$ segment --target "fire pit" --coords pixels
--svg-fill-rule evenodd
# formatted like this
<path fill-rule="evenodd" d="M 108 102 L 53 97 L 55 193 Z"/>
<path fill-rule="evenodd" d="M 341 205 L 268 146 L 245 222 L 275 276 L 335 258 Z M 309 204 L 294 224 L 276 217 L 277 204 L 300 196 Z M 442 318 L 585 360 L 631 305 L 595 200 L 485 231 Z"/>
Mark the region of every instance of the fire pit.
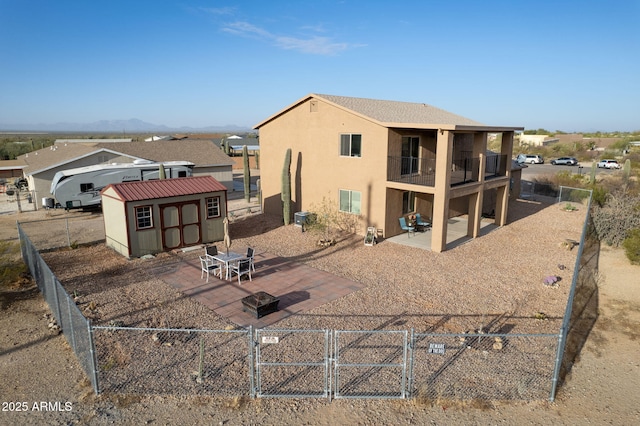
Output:
<path fill-rule="evenodd" d="M 256 315 L 256 318 L 260 318 L 263 316 L 278 310 L 279 299 L 265 292 L 261 291 L 245 297 L 242 299 L 243 311 L 252 313 Z"/>

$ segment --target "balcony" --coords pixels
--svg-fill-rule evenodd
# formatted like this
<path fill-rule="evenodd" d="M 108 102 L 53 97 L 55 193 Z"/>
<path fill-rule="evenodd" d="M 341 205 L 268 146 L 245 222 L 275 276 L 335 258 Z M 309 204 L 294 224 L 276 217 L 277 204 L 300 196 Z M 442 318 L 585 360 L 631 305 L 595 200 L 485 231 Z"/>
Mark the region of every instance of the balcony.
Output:
<path fill-rule="evenodd" d="M 412 184 L 426 186 L 435 186 L 435 158 L 403 157 L 398 157 L 388 156 L 387 177 L 388 181 Z"/>
<path fill-rule="evenodd" d="M 387 181 L 434 187 L 435 181 L 436 162 L 435 158 L 403 157 L 388 156 Z M 480 157 L 465 157 L 457 159 L 452 162 L 452 169 L 450 177 L 450 185 L 453 186 L 479 181 L 480 163 Z M 506 155 L 486 155 L 485 165 L 484 180 L 488 180 L 494 178 L 506 175 L 507 165 L 508 160 Z"/>

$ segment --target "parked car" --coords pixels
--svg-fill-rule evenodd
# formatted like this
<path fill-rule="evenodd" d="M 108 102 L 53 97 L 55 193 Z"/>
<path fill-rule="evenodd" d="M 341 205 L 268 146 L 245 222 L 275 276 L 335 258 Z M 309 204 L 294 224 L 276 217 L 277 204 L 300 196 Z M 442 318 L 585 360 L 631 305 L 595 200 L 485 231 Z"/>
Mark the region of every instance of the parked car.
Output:
<path fill-rule="evenodd" d="M 517 162 L 521 164 L 523 163 L 530 164 L 543 164 L 544 160 L 542 156 L 538 155 L 529 155 L 519 154 L 516 159 Z"/>
<path fill-rule="evenodd" d="M 622 166 L 614 159 L 604 159 L 597 163 L 597 167 L 599 168 L 614 169 L 620 169 Z"/>
<path fill-rule="evenodd" d="M 578 161 L 576 158 L 572 157 L 561 157 L 559 158 L 551 161 L 552 166 L 553 165 L 567 165 L 571 166 L 578 165 Z"/>

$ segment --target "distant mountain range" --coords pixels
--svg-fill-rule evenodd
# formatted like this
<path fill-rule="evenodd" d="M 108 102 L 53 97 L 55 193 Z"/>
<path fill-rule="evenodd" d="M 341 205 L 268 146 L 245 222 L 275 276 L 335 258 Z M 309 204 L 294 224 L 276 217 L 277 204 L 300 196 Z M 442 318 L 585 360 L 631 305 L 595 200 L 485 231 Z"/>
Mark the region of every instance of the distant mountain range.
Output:
<path fill-rule="evenodd" d="M 77 123 L 31 124 L 15 125 L 0 123 L 0 129 L 3 131 L 33 131 L 72 132 L 89 132 L 130 133 L 153 132 L 171 133 L 172 132 L 192 133 L 215 132 L 245 132 L 252 131 L 252 129 L 245 127 L 233 125 L 201 127 L 197 128 L 184 126 L 176 128 L 150 123 L 137 119 L 129 119 L 127 120 L 105 120 L 89 123 Z"/>

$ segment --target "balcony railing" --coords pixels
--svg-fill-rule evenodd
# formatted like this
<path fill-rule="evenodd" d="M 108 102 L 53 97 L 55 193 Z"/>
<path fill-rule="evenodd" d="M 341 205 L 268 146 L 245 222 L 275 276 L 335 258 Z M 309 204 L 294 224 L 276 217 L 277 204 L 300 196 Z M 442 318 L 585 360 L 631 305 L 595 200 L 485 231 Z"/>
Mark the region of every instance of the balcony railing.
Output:
<path fill-rule="evenodd" d="M 434 158 L 402 157 L 388 156 L 387 181 L 406 183 L 427 186 L 435 186 L 435 175 L 436 167 Z M 452 167 L 450 184 L 452 186 L 479 181 L 480 157 L 467 157 L 453 160 L 451 167 Z M 484 180 L 506 175 L 506 169 L 508 160 L 506 155 L 488 155 L 486 159 L 485 171 Z"/>
<path fill-rule="evenodd" d="M 507 155 L 489 155 L 486 157 L 485 174 L 485 179 L 489 179 L 506 175 L 506 171 L 510 164 L 507 159 Z"/>
<path fill-rule="evenodd" d="M 435 186 L 435 159 L 431 158 L 405 157 L 398 157 L 388 156 L 387 181 L 399 182 L 427 186 Z"/>
<path fill-rule="evenodd" d="M 467 157 L 465 158 L 455 159 L 452 163 L 451 181 L 450 182 L 451 186 L 474 182 L 478 182 L 480 160 L 478 157 L 474 158 Z"/>

